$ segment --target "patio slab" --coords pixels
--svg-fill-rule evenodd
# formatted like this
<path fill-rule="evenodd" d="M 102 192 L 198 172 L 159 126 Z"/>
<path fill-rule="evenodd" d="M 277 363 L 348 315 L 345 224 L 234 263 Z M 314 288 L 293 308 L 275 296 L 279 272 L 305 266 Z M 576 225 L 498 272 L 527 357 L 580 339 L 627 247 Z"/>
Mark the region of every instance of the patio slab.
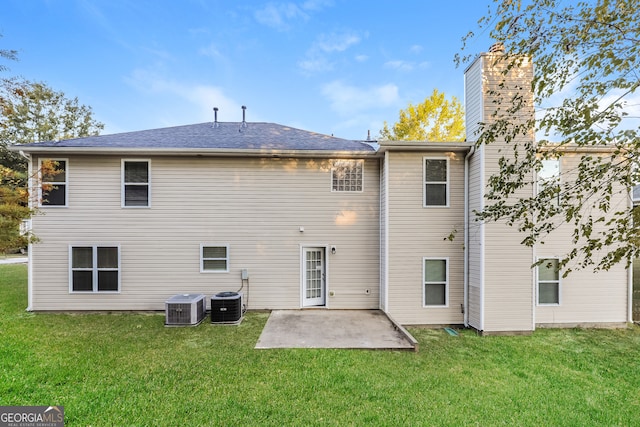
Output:
<path fill-rule="evenodd" d="M 417 342 L 407 331 L 381 311 L 377 310 L 340 310 L 308 309 L 306 310 L 276 310 L 272 311 L 255 347 L 257 349 L 288 348 L 318 348 L 407 350 L 417 351 Z"/>

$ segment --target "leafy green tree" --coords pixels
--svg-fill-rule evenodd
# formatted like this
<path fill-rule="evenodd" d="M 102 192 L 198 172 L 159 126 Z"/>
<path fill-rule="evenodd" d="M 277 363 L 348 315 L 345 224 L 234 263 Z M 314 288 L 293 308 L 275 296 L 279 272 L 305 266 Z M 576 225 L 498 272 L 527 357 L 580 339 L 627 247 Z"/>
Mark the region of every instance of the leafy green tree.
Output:
<path fill-rule="evenodd" d="M 385 140 L 439 141 L 463 141 L 465 137 L 464 114 L 462 105 L 455 96 L 447 100 L 445 94 L 434 89 L 433 93 L 421 103 L 416 105 L 410 104 L 407 108 L 400 111 L 398 120 L 390 129 L 386 121 L 380 133 L 380 139 Z"/>
<path fill-rule="evenodd" d="M 480 216 L 487 220 L 502 220 L 515 225 L 525 234 L 524 243 L 531 245 L 544 240 L 546 235 L 563 223 L 573 227 L 573 248 L 560 262 L 567 273 L 573 268 L 607 269 L 620 262 L 629 262 L 639 254 L 640 228 L 630 203 L 616 204 L 614 194 L 628 191 L 640 181 L 640 130 L 637 111 L 640 100 L 637 90 L 640 84 L 640 3 L 636 0 L 595 0 L 591 2 L 558 0 L 495 0 L 479 23 L 481 34 L 488 29 L 490 36 L 504 45 L 503 61 L 508 61 L 507 68 L 517 67 L 522 58 L 532 58 L 534 62 L 534 78 L 531 86 L 537 111 L 535 117 L 523 124 L 519 113 L 524 106 L 515 98 L 504 97 L 509 113 L 482 125 L 478 145 L 499 141 L 511 141 L 513 153 L 500 159 L 500 173 L 491 177 L 487 197 L 493 201 Z M 529 198 L 515 197 L 520 189 L 532 183 L 526 177 L 542 169 L 542 160 L 564 156 L 568 147 L 586 152 L 591 148 L 610 150 L 606 156 L 584 155 L 573 173 L 578 178 Z M 517 144 L 518 135 L 536 132 L 537 144 Z M 469 62 L 476 52 L 464 56 L 456 55 L 458 63 Z M 463 52 L 476 35 L 469 33 L 463 40 Z M 548 203 L 550 194 L 559 202 Z"/>
<path fill-rule="evenodd" d="M 91 107 L 80 105 L 77 98 L 70 99 L 66 98 L 63 92 L 53 90 L 44 83 L 10 79 L 4 79 L 0 84 L 0 164 L 18 171 L 26 171 L 26 162 L 18 153 L 10 152 L 7 147 L 13 144 L 60 140 L 93 135 L 97 135 L 105 126 L 94 119 Z"/>

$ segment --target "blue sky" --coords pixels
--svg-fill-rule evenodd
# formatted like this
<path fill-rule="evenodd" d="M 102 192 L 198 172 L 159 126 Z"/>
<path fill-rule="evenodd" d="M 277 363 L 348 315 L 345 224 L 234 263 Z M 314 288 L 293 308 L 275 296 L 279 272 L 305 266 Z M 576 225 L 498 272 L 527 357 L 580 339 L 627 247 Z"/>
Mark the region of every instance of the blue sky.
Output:
<path fill-rule="evenodd" d="M 452 58 L 462 47 L 461 39 L 469 30 L 477 30 L 477 20 L 486 12 L 489 1 L 477 0 L 434 1 L 344 0 L 260 1 L 187 0 L 181 1 L 153 0 L 3 0 L 0 17 L 0 48 L 19 50 L 19 62 L 4 63 L 11 68 L 4 76 L 18 75 L 31 80 L 41 81 L 92 107 L 96 118 L 106 124 L 103 134 L 213 121 L 213 107 L 219 107 L 219 121 L 241 121 L 241 105 L 247 105 L 247 120 L 273 122 L 350 139 L 366 139 L 368 129 L 375 138 L 384 122 L 395 123 L 399 110 L 411 103 L 421 103 L 435 88 L 463 100 L 463 68 L 456 68 Z M 467 53 L 485 52 L 491 43 L 484 33 L 468 49 Z"/>

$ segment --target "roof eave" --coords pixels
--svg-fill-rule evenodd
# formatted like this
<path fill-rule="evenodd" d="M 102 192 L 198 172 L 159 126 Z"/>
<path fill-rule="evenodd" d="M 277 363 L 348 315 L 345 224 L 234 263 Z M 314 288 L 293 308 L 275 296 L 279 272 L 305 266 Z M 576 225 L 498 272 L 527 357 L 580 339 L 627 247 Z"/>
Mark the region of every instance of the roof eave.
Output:
<path fill-rule="evenodd" d="M 436 142 L 428 141 L 430 142 L 422 141 L 381 141 L 379 150 L 380 152 L 395 151 L 430 151 L 434 152 L 443 151 L 450 151 L 465 152 L 470 150 L 474 143 L 468 142 Z"/>
<path fill-rule="evenodd" d="M 212 149 L 200 148 L 137 148 L 119 147 L 115 148 L 101 147 L 77 147 L 25 146 L 15 145 L 10 147 L 11 150 L 31 154 L 51 154 L 110 155 L 121 155 L 190 156 L 247 157 L 355 157 L 377 157 L 378 153 L 374 150 L 299 150 L 265 149 L 232 149 L 216 148 Z"/>

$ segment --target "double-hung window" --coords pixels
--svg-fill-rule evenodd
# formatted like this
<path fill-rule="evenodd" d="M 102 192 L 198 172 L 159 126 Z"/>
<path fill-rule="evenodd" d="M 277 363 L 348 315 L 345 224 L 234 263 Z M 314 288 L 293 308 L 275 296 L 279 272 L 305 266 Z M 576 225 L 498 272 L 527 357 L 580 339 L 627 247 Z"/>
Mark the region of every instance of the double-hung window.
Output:
<path fill-rule="evenodd" d="M 122 207 L 150 207 L 150 160 L 122 160 Z"/>
<path fill-rule="evenodd" d="M 332 192 L 342 192 L 346 191 L 355 192 L 361 192 L 363 189 L 363 160 L 334 160 L 332 166 Z"/>
<path fill-rule="evenodd" d="M 449 203 L 449 162 L 448 158 L 432 158 L 426 157 L 423 159 L 424 191 L 424 207 L 447 207 Z"/>
<path fill-rule="evenodd" d="M 538 305 L 560 305 L 560 285 L 559 260 L 555 258 L 548 258 L 541 260 L 537 268 L 538 272 Z"/>
<path fill-rule="evenodd" d="M 67 203 L 68 173 L 67 174 L 68 161 L 65 159 L 41 159 L 39 162 L 39 167 L 41 179 L 40 194 L 40 206 L 48 206 L 66 207 Z"/>
<path fill-rule="evenodd" d="M 446 307 L 448 303 L 448 259 L 444 258 L 423 258 L 423 305 L 426 307 Z"/>
<path fill-rule="evenodd" d="M 120 288 L 120 258 L 118 246 L 80 245 L 70 247 L 70 292 L 119 292 Z"/>
<path fill-rule="evenodd" d="M 545 192 L 549 201 L 558 205 L 560 200 L 560 159 L 545 159 L 541 161 L 542 167 L 538 173 L 538 194 Z"/>
<path fill-rule="evenodd" d="M 201 272 L 229 272 L 229 246 L 227 245 L 201 244 Z"/>

